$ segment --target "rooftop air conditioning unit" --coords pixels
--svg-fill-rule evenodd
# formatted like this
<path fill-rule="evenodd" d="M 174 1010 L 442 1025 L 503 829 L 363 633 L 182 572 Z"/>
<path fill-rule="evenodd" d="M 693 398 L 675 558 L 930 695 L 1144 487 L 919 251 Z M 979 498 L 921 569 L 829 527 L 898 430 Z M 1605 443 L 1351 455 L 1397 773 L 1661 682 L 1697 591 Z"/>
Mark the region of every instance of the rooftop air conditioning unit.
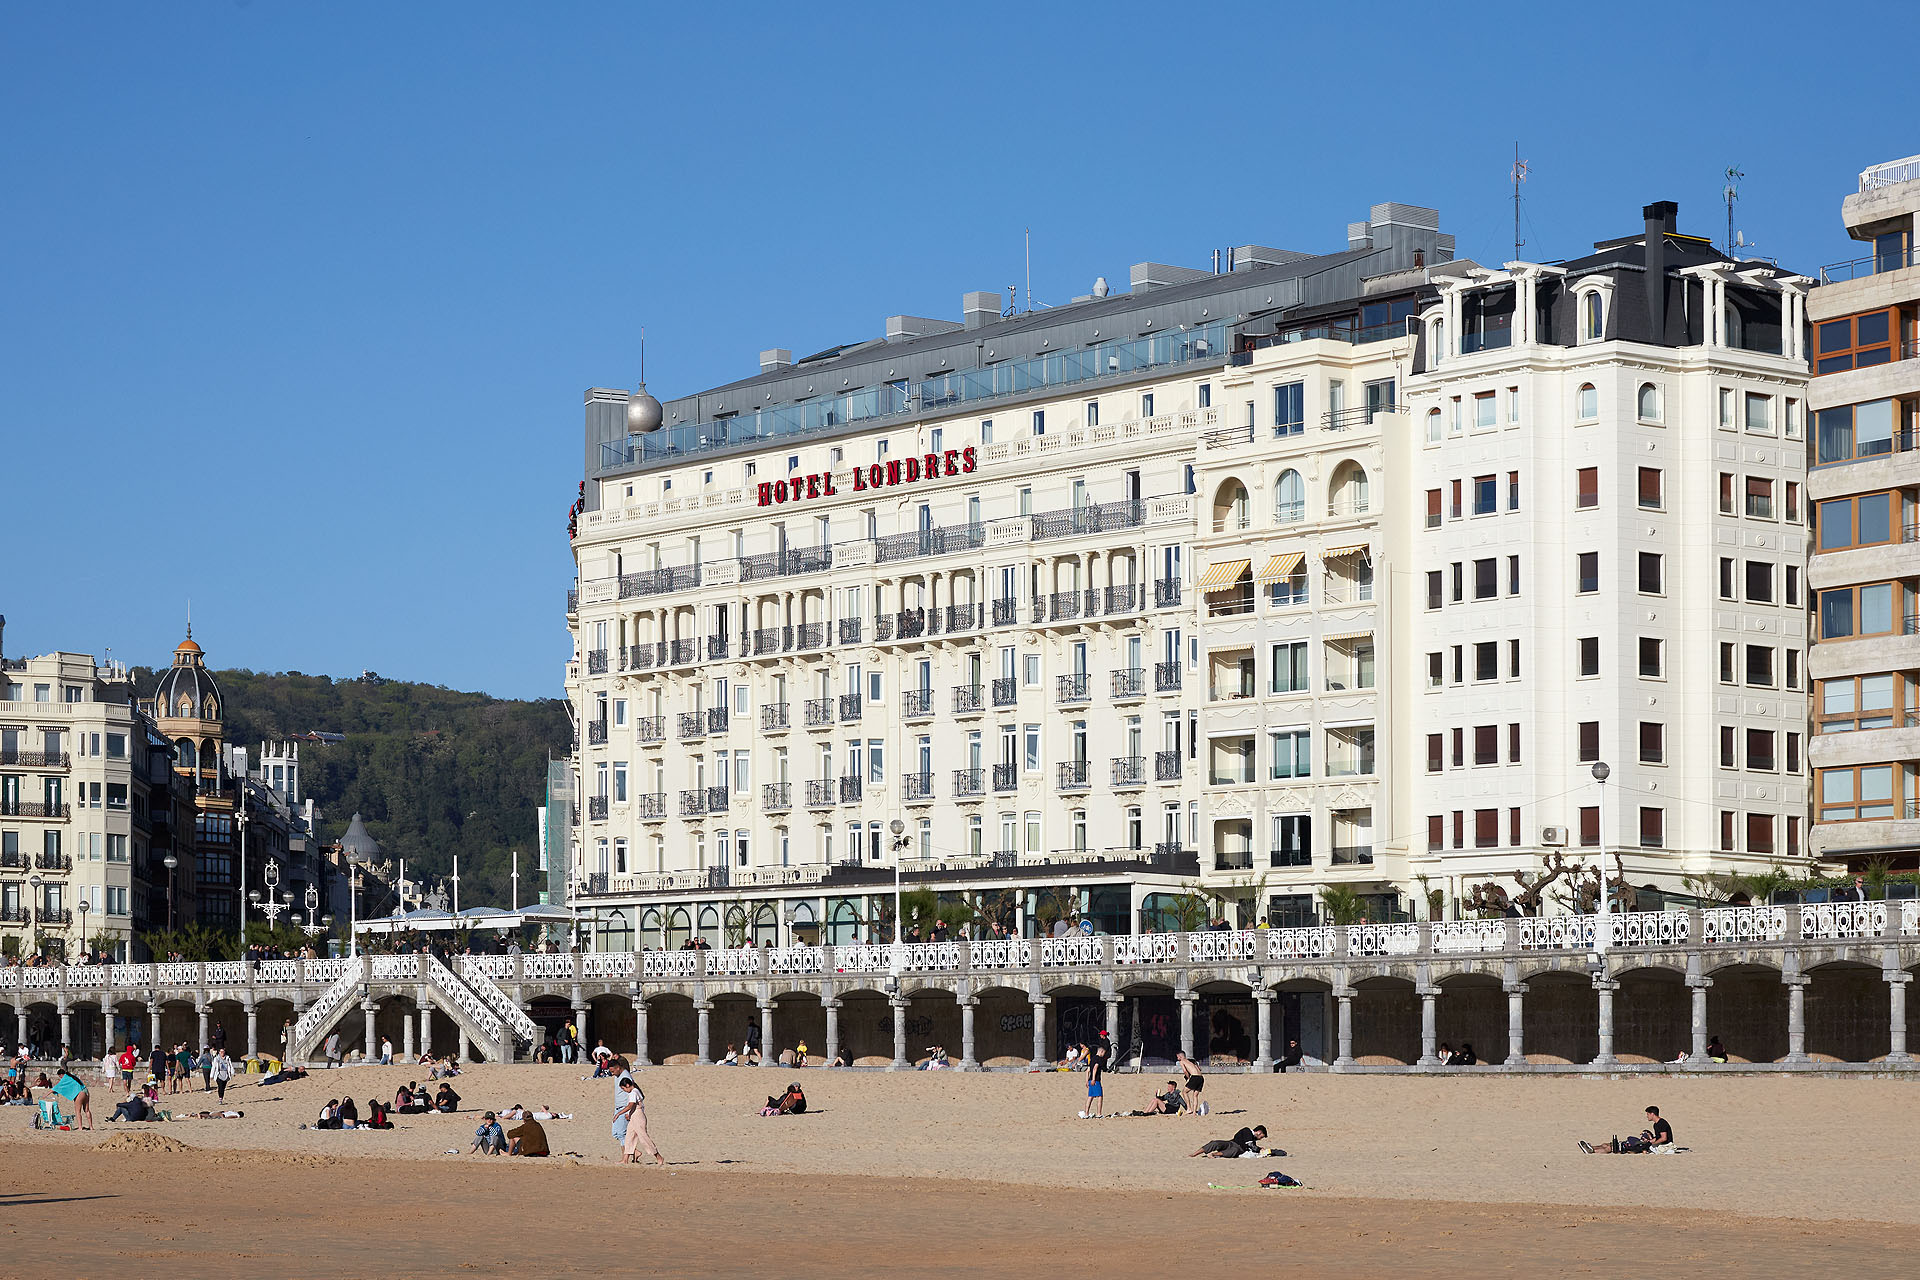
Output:
<path fill-rule="evenodd" d="M 1568 829 L 1563 826 L 1547 826 L 1542 828 L 1541 839 L 1542 845 L 1548 847 L 1565 847 L 1568 840 Z"/>

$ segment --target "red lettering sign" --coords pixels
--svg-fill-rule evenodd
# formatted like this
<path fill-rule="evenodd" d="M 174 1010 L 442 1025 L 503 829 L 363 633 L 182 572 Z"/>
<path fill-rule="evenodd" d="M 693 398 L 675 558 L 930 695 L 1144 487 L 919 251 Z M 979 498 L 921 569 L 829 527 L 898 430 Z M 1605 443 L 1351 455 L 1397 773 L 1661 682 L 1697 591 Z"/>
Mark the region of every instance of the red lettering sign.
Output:
<path fill-rule="evenodd" d="M 908 457 L 851 469 L 852 490 L 858 492 L 971 473 L 978 467 L 976 448 L 968 446 L 961 449 Z M 780 480 L 758 483 L 755 490 L 757 506 L 764 507 L 839 495 L 833 472 L 822 472 Z"/>

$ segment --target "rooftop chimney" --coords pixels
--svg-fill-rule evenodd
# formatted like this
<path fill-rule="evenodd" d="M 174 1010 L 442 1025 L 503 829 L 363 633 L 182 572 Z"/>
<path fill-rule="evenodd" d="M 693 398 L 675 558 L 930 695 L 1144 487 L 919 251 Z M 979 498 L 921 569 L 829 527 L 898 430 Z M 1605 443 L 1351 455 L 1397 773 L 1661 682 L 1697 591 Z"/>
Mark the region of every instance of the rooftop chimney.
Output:
<path fill-rule="evenodd" d="M 947 320 L 903 315 L 887 316 L 885 328 L 886 340 L 896 341 L 950 332 L 963 328 L 960 323 Z"/>
<path fill-rule="evenodd" d="M 1651 342 L 1665 345 L 1666 281 L 1666 236 L 1676 231 L 1678 205 L 1671 201 L 1660 201 L 1644 207 L 1646 284 Z"/>
<path fill-rule="evenodd" d="M 762 350 L 759 355 L 761 373 L 766 373 L 791 368 L 793 364 L 793 357 L 790 349 L 777 349 Z"/>
<path fill-rule="evenodd" d="M 990 324 L 1001 318 L 1001 295 L 996 291 L 976 291 L 963 294 L 963 306 L 964 328 L 971 330 Z"/>

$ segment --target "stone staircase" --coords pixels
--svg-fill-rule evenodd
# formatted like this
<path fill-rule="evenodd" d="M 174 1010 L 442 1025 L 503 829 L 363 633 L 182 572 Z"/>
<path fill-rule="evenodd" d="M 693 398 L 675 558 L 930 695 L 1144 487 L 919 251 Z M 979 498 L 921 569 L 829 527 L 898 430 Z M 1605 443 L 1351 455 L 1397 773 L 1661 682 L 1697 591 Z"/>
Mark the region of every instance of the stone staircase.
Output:
<path fill-rule="evenodd" d="M 431 955 L 359 956 L 296 1021 L 287 1056 L 289 1061 L 309 1063 L 328 1035 L 348 1016 L 359 1011 L 358 991 L 364 986 L 373 997 L 400 993 L 417 999 L 423 989 L 429 1002 L 453 1020 L 485 1061 L 512 1061 L 516 1056 L 515 1036 L 523 1034 L 516 1023 L 497 1012 L 493 998 L 511 1005 L 503 991 L 489 981 L 492 992 L 484 996 Z M 515 1008 L 518 1020 L 533 1024 Z"/>
<path fill-rule="evenodd" d="M 502 1020 L 513 1041 L 516 1057 L 523 1048 L 529 1050 L 540 1040 L 541 1030 L 514 999 L 507 995 L 472 957 L 463 957 L 458 976 L 475 995 Z"/>

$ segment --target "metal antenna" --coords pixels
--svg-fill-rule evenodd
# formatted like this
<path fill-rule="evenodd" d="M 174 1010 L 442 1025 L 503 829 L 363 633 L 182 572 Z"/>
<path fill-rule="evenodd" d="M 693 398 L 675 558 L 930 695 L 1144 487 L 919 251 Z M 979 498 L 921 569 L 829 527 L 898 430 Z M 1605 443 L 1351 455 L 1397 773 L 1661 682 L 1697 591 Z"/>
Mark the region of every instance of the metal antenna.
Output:
<path fill-rule="evenodd" d="M 644 324 L 640 331 L 640 385 L 643 389 L 645 385 L 645 355 L 646 333 Z"/>
<path fill-rule="evenodd" d="M 1737 184 L 1746 176 L 1736 165 L 1725 170 L 1727 182 L 1723 192 L 1727 210 L 1727 225 L 1726 254 L 1729 259 L 1733 258 L 1734 242 L 1734 212 L 1739 193 Z"/>
<path fill-rule="evenodd" d="M 1025 287 L 1026 309 L 1030 313 L 1032 309 L 1031 284 L 1031 230 L 1029 226 L 1024 229 L 1025 251 Z"/>
<path fill-rule="evenodd" d="M 1510 173 L 1513 187 L 1514 227 L 1514 260 L 1520 259 L 1520 251 L 1526 242 L 1521 236 L 1521 184 L 1527 179 L 1529 168 L 1520 155 L 1519 142 L 1515 142 L 1515 160 Z"/>

